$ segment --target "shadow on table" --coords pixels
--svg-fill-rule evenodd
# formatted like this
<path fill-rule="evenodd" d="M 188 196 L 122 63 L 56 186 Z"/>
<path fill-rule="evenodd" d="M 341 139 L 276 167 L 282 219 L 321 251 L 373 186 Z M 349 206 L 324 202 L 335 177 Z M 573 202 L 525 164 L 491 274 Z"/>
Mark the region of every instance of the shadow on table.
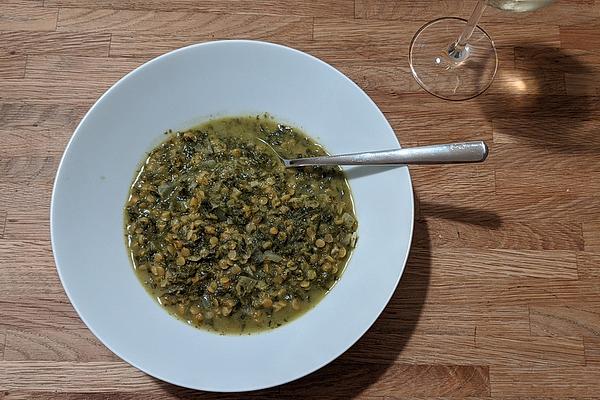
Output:
<path fill-rule="evenodd" d="M 174 398 L 203 399 L 220 399 L 261 398 L 286 399 L 307 398 L 348 399 L 356 397 L 380 380 L 409 340 L 417 325 L 426 296 L 429 283 L 430 260 L 427 242 L 420 241 L 419 249 L 412 248 L 403 276 L 398 287 L 388 305 L 375 323 L 363 337 L 346 352 L 328 365 L 305 377 L 282 386 L 269 389 L 246 393 L 219 394 L 199 392 L 160 382 L 165 392 Z M 427 237 L 427 225 L 420 223 L 415 226 L 415 236 Z M 369 293 L 357 293 L 357 297 Z M 394 340 L 386 340 L 392 336 Z M 394 245 L 392 242 L 385 245 Z"/>
<path fill-rule="evenodd" d="M 459 206 L 433 202 L 421 201 L 419 205 L 422 216 L 420 217 L 421 221 L 425 217 L 443 219 L 479 226 L 492 230 L 497 230 L 501 227 L 502 223 L 501 217 L 495 212 L 476 209 L 469 207 Z M 416 231 L 413 240 L 417 237 Z"/>
<path fill-rule="evenodd" d="M 319 398 L 324 399 L 350 399 L 369 392 L 369 388 L 377 382 L 379 391 L 384 387 L 392 387 L 397 375 L 393 372 L 386 375 L 414 333 L 420 319 L 430 283 L 431 257 L 431 242 L 426 220 L 421 216 L 415 223 L 414 238 L 408 262 L 398 287 L 384 311 L 365 335 L 345 353 L 328 365 L 305 377 L 282 386 L 253 392 L 225 394 L 199 392 L 160 382 L 164 391 L 174 398 L 195 399 L 250 399 L 254 398 L 275 399 Z M 500 218 L 493 213 L 440 204 L 426 204 L 427 212 L 426 217 L 445 218 L 496 229 L 501 225 Z M 372 393 L 381 396 L 389 393 Z"/>
<path fill-rule="evenodd" d="M 517 46 L 515 48 L 515 69 L 504 68 L 501 64 L 493 86 L 494 90 L 476 101 L 480 104 L 485 115 L 494 122 L 495 132 L 501 132 L 507 140 L 541 145 L 551 150 L 559 152 L 600 152 L 600 132 L 591 130 L 587 131 L 582 126 L 599 112 L 598 102 L 588 95 L 597 85 L 594 80 L 600 79 L 600 75 L 589 66 L 584 64 L 574 56 L 558 48 L 540 45 L 532 46 Z"/>

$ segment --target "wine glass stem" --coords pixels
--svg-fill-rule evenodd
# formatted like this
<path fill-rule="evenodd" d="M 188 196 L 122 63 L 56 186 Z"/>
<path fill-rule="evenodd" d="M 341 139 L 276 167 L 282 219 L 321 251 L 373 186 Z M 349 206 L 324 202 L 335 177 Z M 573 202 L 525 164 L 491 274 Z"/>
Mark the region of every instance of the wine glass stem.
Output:
<path fill-rule="evenodd" d="M 467 47 L 468 42 L 484 12 L 487 4 L 485 0 L 481 0 L 476 4 L 475 8 L 466 25 L 456 42 L 451 44 L 448 49 L 448 54 L 453 61 L 462 62 L 468 57 L 469 53 Z"/>

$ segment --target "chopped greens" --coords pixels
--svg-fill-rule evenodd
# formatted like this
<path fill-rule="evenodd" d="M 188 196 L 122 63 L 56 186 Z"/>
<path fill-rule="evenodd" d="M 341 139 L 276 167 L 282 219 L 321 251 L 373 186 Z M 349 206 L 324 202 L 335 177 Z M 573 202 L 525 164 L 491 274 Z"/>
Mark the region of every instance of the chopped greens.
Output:
<path fill-rule="evenodd" d="M 168 133 L 167 139 L 151 152 L 136 175 L 125 209 L 125 225 L 128 246 L 137 275 L 150 293 L 171 313 L 193 325 L 223 333 L 245 333 L 275 328 L 301 314 L 318 302 L 331 288 L 340 276 L 355 244 L 357 224 L 348 183 L 339 167 L 314 167 L 286 169 L 271 149 L 257 138 L 266 141 L 283 156 L 290 158 L 326 155 L 321 147 L 298 130 L 277 123 L 267 115 L 216 119 L 190 130 Z"/>

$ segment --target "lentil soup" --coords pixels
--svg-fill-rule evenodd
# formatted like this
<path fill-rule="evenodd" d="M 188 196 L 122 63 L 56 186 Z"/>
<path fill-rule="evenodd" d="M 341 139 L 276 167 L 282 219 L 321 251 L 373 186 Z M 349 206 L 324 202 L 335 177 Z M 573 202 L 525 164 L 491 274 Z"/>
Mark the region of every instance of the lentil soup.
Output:
<path fill-rule="evenodd" d="M 290 158 L 326 155 L 324 149 L 298 129 L 279 124 L 266 115 L 215 119 L 188 131 L 168 132 L 166 140 L 152 150 L 136 174 L 125 209 L 125 229 L 128 247 L 137 276 L 151 295 L 170 313 L 194 326 L 228 334 L 248 333 L 275 328 L 297 317 L 315 305 L 332 287 L 339 278 L 355 245 L 357 225 L 350 190 L 342 170 L 338 167 L 286 168 L 270 148 L 258 139 L 268 142 L 281 156 Z"/>

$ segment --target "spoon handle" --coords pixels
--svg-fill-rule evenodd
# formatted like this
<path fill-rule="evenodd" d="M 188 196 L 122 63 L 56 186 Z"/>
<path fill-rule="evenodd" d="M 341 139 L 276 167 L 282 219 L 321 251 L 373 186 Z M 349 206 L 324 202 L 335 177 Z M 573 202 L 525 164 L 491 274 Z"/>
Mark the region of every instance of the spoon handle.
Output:
<path fill-rule="evenodd" d="M 425 164 L 443 164 L 480 162 L 485 160 L 488 154 L 488 148 L 484 141 L 471 141 L 468 142 L 422 146 L 389 150 L 317 157 L 286 160 L 285 165 L 289 167 L 311 166 L 322 165 L 397 165 L 410 164 L 414 165 Z"/>

